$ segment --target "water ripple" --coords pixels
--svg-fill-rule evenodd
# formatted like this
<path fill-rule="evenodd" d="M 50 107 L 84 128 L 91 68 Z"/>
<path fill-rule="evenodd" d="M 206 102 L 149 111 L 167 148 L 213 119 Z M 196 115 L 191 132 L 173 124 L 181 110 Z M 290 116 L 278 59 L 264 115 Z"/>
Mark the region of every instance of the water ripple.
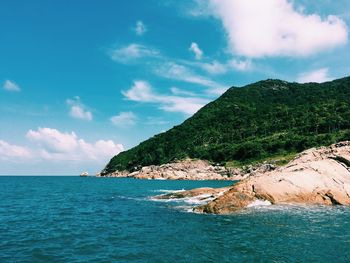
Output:
<path fill-rule="evenodd" d="M 187 202 L 151 202 L 148 197 L 155 194 L 168 192 L 172 189 L 189 189 L 197 187 L 223 187 L 231 182 L 189 181 L 146 181 L 127 179 L 116 179 L 65 177 L 0 177 L 0 262 L 335 262 L 350 262 L 350 211 L 349 207 L 301 206 L 268 206 L 249 208 L 233 215 L 222 216 L 187 213 L 195 204 Z"/>

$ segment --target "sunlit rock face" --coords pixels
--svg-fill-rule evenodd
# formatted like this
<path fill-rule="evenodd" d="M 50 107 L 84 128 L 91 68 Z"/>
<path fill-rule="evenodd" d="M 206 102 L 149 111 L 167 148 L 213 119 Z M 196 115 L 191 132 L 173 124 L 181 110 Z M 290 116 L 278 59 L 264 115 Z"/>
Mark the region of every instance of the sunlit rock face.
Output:
<path fill-rule="evenodd" d="M 288 164 L 274 170 L 255 174 L 233 186 L 227 191 L 217 198 L 202 206 L 195 209 L 200 212 L 222 214 L 230 213 L 248 206 L 253 202 L 257 200 L 268 201 L 272 204 L 291 203 L 313 204 L 334 205 L 350 205 L 350 142 L 346 141 L 332 145 L 328 147 L 312 148 L 301 153 L 292 161 Z"/>

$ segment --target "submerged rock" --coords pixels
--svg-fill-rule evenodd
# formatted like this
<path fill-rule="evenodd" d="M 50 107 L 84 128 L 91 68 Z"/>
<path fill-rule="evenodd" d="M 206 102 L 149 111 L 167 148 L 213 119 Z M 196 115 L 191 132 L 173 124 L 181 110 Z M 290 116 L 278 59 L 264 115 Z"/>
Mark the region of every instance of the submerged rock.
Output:
<path fill-rule="evenodd" d="M 166 194 L 160 195 L 153 197 L 153 199 L 163 200 L 166 199 L 177 199 L 193 197 L 204 196 L 217 197 L 222 194 L 229 189 L 228 187 L 220 188 L 210 188 L 204 187 L 206 188 L 198 188 L 190 190 L 178 191 Z"/>
<path fill-rule="evenodd" d="M 217 198 L 230 189 L 228 188 L 230 187 L 225 187 L 221 188 L 200 188 L 189 190 L 179 190 L 166 194 L 159 195 L 157 196 L 151 197 L 151 200 L 160 201 L 168 200 L 173 201 L 178 201 L 193 205 L 197 205 L 205 204 Z"/>
<path fill-rule="evenodd" d="M 82 172 L 80 175 L 81 177 L 85 177 L 89 175 L 88 172 L 84 171 L 86 172 Z"/>

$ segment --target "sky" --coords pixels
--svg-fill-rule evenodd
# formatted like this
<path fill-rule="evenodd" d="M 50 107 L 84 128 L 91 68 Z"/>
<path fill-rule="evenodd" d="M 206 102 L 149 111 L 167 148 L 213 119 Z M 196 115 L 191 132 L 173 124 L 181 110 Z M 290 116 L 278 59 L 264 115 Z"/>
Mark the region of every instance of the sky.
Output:
<path fill-rule="evenodd" d="M 281 0 L 215 0 L 163 1 L 65 0 L 1 0 L 0 8 L 0 175 L 72 175 L 87 171 L 92 174 L 101 171 L 112 156 L 139 144 L 140 142 L 180 124 L 207 103 L 217 98 L 231 86 L 240 87 L 250 83 L 269 78 L 300 82 L 322 82 L 350 75 L 350 46 L 349 42 L 350 2 L 346 0 L 331 1 Z"/>

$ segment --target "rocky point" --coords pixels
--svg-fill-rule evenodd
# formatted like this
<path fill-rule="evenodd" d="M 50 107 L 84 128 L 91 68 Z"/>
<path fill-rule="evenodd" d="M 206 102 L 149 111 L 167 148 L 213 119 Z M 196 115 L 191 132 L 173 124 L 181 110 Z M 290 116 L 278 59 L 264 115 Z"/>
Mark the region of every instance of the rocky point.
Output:
<path fill-rule="evenodd" d="M 246 178 L 230 187 L 219 189 L 219 191 L 214 191 L 210 189 L 204 189 L 200 191 L 191 190 L 182 192 L 181 195 L 191 196 L 195 196 L 204 192 L 215 195 L 215 198 L 204 205 L 199 206 L 194 209 L 197 212 L 221 214 L 228 214 L 247 207 L 253 203 L 258 201 L 269 202 L 272 204 L 302 204 L 325 205 L 350 205 L 350 141 L 345 141 L 326 147 L 313 148 L 305 151 L 299 154 L 288 164 L 275 169 L 263 169 L 259 171 L 254 171 L 247 175 Z M 172 198 L 171 193 L 163 198 Z"/>

